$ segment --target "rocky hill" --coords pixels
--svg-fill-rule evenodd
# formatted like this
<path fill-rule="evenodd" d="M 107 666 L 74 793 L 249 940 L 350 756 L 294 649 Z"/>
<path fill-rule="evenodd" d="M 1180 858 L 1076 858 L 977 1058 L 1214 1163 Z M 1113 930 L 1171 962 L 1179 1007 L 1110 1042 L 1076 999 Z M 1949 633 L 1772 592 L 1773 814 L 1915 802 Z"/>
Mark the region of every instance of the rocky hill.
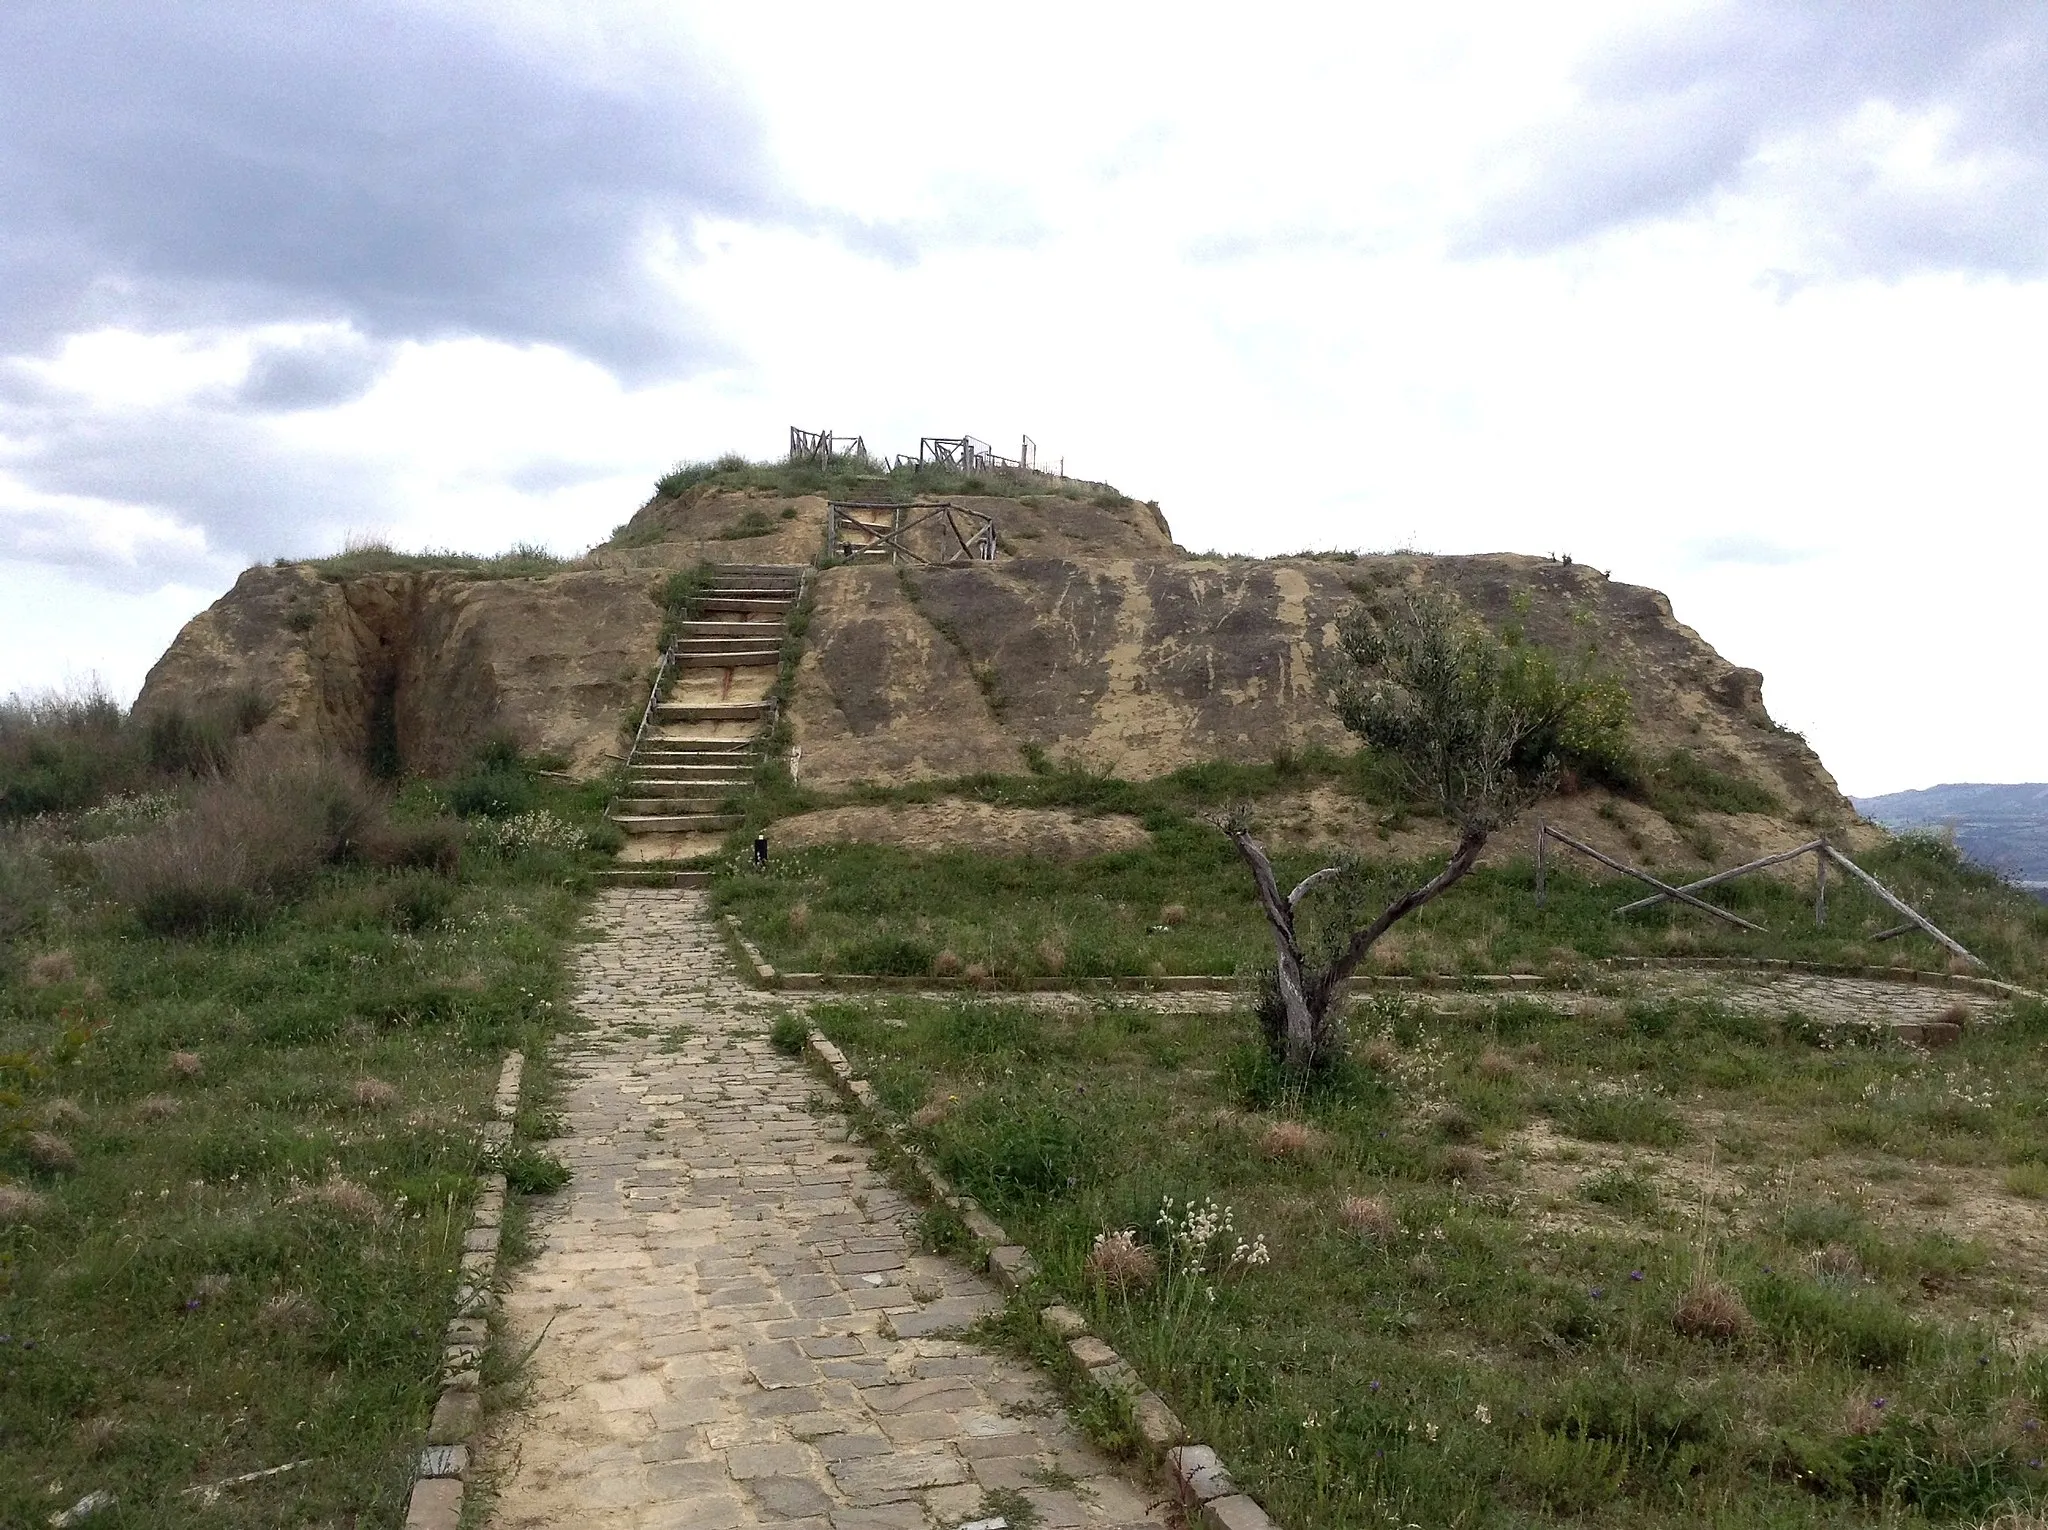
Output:
<path fill-rule="evenodd" d="M 1317 663 L 1358 590 L 1391 581 L 1445 582 L 1496 625 L 1512 621 L 1557 650 L 1592 648 L 1628 687 L 1644 759 L 1682 762 L 1687 777 L 1740 786 L 1669 813 L 1590 792 L 1554 811 L 1605 816 L 1650 860 L 1692 859 L 1703 819 L 1719 848 L 1772 847 L 1854 815 L 1814 752 L 1768 717 L 1757 672 L 1728 664 L 1652 590 L 1613 582 L 1589 568 L 1518 555 L 1196 559 L 1177 546 L 1159 509 L 1101 488 L 1035 480 L 944 498 L 993 518 L 1000 552 L 994 562 L 949 568 L 861 562 L 820 569 L 811 581 L 813 614 L 786 711 L 803 783 L 819 790 L 1065 765 L 1143 779 L 1205 761 L 1265 762 L 1278 753 L 1351 746 L 1318 695 Z M 487 579 L 455 567 L 345 576 L 309 563 L 255 568 L 185 629 L 151 672 L 138 705 L 144 711 L 248 685 L 266 692 L 275 728 L 428 772 L 449 769 L 494 731 L 595 774 L 619 758 L 622 721 L 638 716 L 655 658 L 667 577 L 701 563 L 801 564 L 819 557 L 829 499 L 757 469 L 678 484 L 654 497 L 604 545 L 559 573 Z M 1346 805 L 1305 799 L 1274 810 L 1316 836 L 1341 832 Z M 906 497 L 893 482 L 837 491 Z"/>

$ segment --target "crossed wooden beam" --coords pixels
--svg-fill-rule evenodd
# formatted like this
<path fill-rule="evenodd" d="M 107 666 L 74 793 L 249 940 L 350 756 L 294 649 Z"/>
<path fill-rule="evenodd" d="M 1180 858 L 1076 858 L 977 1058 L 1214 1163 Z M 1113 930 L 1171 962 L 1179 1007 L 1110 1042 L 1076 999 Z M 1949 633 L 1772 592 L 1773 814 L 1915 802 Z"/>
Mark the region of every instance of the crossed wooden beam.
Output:
<path fill-rule="evenodd" d="M 1654 893 L 1614 910 L 1618 916 L 1648 908 L 1665 901 L 1675 901 L 1742 928 L 1763 934 L 1763 927 L 1699 898 L 1697 893 L 1739 877 L 1810 854 L 1816 856 L 1816 925 L 1826 923 L 1827 873 L 1831 864 L 1852 875 L 1908 922 L 1873 935 L 1872 940 L 1891 939 L 1918 929 L 1960 957 L 1980 966 L 1988 965 L 1894 894 L 1824 837 L 1735 866 L 1681 886 L 1671 885 L 1634 866 L 1621 861 L 1539 820 L 1536 847 L 1536 900 L 1539 907 L 1546 901 L 1547 847 L 1551 840 L 1652 888 Z"/>
<path fill-rule="evenodd" d="M 997 550 L 993 517 L 947 502 L 916 504 L 836 502 L 829 503 L 828 547 L 837 555 L 888 556 L 894 561 L 903 559 L 922 564 L 994 561 Z M 905 539 L 913 531 L 936 520 L 941 520 L 960 551 L 939 559 L 927 558 L 910 547 Z M 841 530 L 848 526 L 858 529 L 867 540 L 857 546 L 846 542 Z M 859 512 L 888 512 L 890 523 L 884 527 Z M 906 511 L 926 511 L 921 515 L 906 517 Z"/>

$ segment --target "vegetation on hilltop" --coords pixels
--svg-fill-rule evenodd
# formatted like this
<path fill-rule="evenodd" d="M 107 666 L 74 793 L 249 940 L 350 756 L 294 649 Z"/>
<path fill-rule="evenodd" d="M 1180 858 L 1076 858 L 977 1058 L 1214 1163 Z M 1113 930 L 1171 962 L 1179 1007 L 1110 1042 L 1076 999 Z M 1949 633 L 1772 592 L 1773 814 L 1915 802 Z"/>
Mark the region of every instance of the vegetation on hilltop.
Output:
<path fill-rule="evenodd" d="M 823 495 L 837 499 L 908 503 L 922 496 L 1063 496 L 1117 510 L 1134 501 L 1111 486 L 1028 470 L 997 468 L 970 474 L 942 464 L 887 466 L 875 458 L 846 457 L 826 466 L 810 462 L 752 462 L 734 453 L 714 460 L 681 464 L 657 481 L 650 508 L 712 490 L 759 492 L 784 496 Z M 605 545 L 612 547 L 642 546 L 666 539 L 664 529 L 636 519 L 617 528 Z M 758 511 L 759 520 L 751 530 L 738 523 L 719 535 L 729 538 L 768 534 L 774 526 Z"/>
<path fill-rule="evenodd" d="M 599 788 L 563 787 L 499 745 L 454 779 L 386 789 L 345 762 L 292 753 L 186 720 L 187 751 L 173 770 L 149 757 L 150 727 L 96 698 L 11 704 L 0 721 L 0 1211 L 0 1523 L 39 1524 L 92 1489 L 113 1493 L 122 1524 L 397 1523 L 434 1393 L 471 1193 L 486 1160 L 478 1137 L 505 1049 L 520 1047 L 533 1061 L 508 1173 L 535 1188 L 560 1178 L 546 1154 L 547 1040 L 557 1025 L 563 958 L 600 845 L 614 842 Z M 304 1468 L 236 1488 L 214 1505 L 184 1490 L 298 1460 Z M 96 771 L 77 745 L 97 739 L 116 767 Z M 513 1206 L 507 1250 L 516 1254 L 524 1212 Z"/>
<path fill-rule="evenodd" d="M 411 553 L 397 551 L 383 540 L 351 540 L 341 553 L 318 559 L 302 560 L 278 559 L 281 568 L 301 561 L 330 582 L 378 574 L 426 572 L 450 572 L 474 579 L 505 579 L 535 577 L 556 573 L 570 567 L 573 561 L 553 554 L 538 544 L 520 543 L 505 552 L 492 555 L 476 555 L 432 549 Z"/>

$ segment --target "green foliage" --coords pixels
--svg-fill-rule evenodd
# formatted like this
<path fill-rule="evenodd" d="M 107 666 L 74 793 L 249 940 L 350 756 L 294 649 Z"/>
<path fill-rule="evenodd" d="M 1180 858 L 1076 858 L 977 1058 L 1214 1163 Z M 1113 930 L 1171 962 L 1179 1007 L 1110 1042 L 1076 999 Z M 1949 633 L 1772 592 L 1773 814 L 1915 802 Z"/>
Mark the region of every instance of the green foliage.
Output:
<path fill-rule="evenodd" d="M 1684 1122 L 1669 1105 L 1646 1096 L 1631 1094 L 1576 1094 L 1556 1100 L 1550 1108 L 1561 1129 L 1585 1141 L 1622 1143 L 1654 1147 L 1670 1147 L 1686 1140 L 1690 1133 Z"/>
<path fill-rule="evenodd" d="M 475 555 L 431 549 L 415 553 L 398 552 L 382 541 L 353 542 L 342 553 L 306 563 L 325 580 L 338 581 L 378 574 L 442 572 L 478 580 L 538 577 L 559 572 L 571 566 L 571 560 L 559 557 L 538 544 L 518 543 L 506 552 L 493 555 Z"/>
<path fill-rule="evenodd" d="M 659 640 L 660 647 L 665 650 L 677 639 L 682 624 L 697 619 L 699 605 L 715 580 L 717 567 L 706 561 L 671 574 L 660 587 L 656 600 L 664 614 Z"/>
<path fill-rule="evenodd" d="M 728 525 L 712 535 L 716 540 L 746 540 L 774 534 L 778 528 L 776 521 L 761 508 L 749 508 Z"/>
<path fill-rule="evenodd" d="M 59 822 L 39 826 L 39 853 L 56 871 L 35 940 L 61 962 L 0 962 L 0 1042 L 6 1122 L 38 1131 L 61 1119 L 76 1168 L 38 1179 L 39 1209 L 0 1227 L 0 1523 L 40 1524 L 92 1487 L 114 1492 L 123 1524 L 395 1524 L 403 1519 L 421 1427 L 432 1406 L 469 1198 L 486 1163 L 471 1124 L 487 1117 L 504 1048 L 526 1051 L 530 1088 L 543 1086 L 566 949 L 581 912 L 557 865 L 480 860 L 442 874 L 345 853 L 322 862 L 300 893 L 230 939 L 172 942 L 144 937 L 92 879 L 99 855 L 197 813 L 206 793 L 247 786 L 234 773 L 188 786 L 183 813 L 141 817 L 86 845 Z M 315 1464 L 206 1509 L 180 1490 L 240 1469 L 305 1459 Z M 555 1176 L 541 1155 L 515 1147 L 504 1165 L 516 1184 Z M 0 1145 L 0 1181 L 35 1173 L 14 1129 Z M 336 830 L 315 792 L 300 794 L 319 836 Z M 398 807 L 400 820 L 424 810 L 430 789 L 420 785 Z M 582 811 L 566 789 L 555 806 Z"/>
<path fill-rule="evenodd" d="M 807 1042 L 809 1028 L 802 1016 L 786 1012 L 777 1015 L 772 1022 L 769 1033 L 770 1044 L 778 1051 L 789 1056 L 800 1055 Z"/>
<path fill-rule="evenodd" d="M 570 1169 L 555 1155 L 527 1145 L 513 1147 L 503 1157 L 501 1166 L 509 1187 L 523 1194 L 547 1194 L 562 1188 L 572 1178 Z"/>
<path fill-rule="evenodd" d="M 1629 715 L 1627 695 L 1616 680 L 1592 672 L 1589 662 L 1567 672 L 1553 655 L 1512 633 L 1505 639 L 1490 632 L 1448 591 L 1425 588 L 1365 599 L 1339 623 L 1339 654 L 1330 679 L 1339 719 L 1387 762 L 1415 798 L 1457 825 L 1498 826 L 1542 790 L 1568 761 L 1597 761 L 1625 755 Z"/>

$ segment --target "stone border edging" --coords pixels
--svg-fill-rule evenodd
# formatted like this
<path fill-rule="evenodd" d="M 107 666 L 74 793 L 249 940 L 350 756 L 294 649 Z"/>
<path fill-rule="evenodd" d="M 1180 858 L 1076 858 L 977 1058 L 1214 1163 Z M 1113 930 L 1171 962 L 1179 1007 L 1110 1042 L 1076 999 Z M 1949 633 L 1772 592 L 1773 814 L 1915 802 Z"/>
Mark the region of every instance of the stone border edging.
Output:
<path fill-rule="evenodd" d="M 1058 1337 L 1090 1383 L 1128 1402 L 1135 1427 L 1151 1452 L 1163 1462 L 1181 1509 L 1207 1530 L 1278 1530 L 1260 1505 L 1236 1486 L 1213 1448 L 1188 1441 L 1185 1427 L 1158 1393 L 1145 1386 L 1133 1367 L 1102 1339 L 1090 1333 L 1082 1313 L 1058 1302 L 1041 1309 L 1040 1323 Z M 954 1187 L 921 1151 L 906 1141 L 901 1126 L 882 1115 L 871 1083 L 855 1076 L 846 1055 L 816 1028 L 807 1029 L 806 1052 L 827 1071 L 836 1090 L 879 1129 L 894 1150 L 908 1162 L 933 1199 L 957 1212 L 983 1249 L 986 1272 L 1006 1291 L 1017 1292 L 1036 1278 L 1040 1270 L 1026 1248 L 1014 1242 L 975 1199 Z"/>
<path fill-rule="evenodd" d="M 1231 992 L 1240 985 L 1234 976 L 1200 975 L 1118 976 L 1083 978 L 1024 978 L 998 984 L 960 977 L 778 972 L 743 932 L 737 915 L 723 917 L 755 980 L 764 987 L 790 991 L 964 991 L 998 994 L 1008 992 Z M 1742 971 L 1776 971 L 1958 989 L 2000 999 L 2048 999 L 2048 995 L 1999 979 L 1905 967 L 1839 964 L 1756 957 L 1621 957 L 1595 958 L 1596 965 L 1612 969 L 1651 970 L 1726 969 Z M 1370 974 L 1352 978 L 1350 987 L 1370 991 L 1474 991 L 1497 989 L 1570 991 L 1571 985 L 1537 973 L 1501 974 Z"/>
<path fill-rule="evenodd" d="M 481 1425 L 481 1366 L 488 1343 L 488 1316 L 496 1297 L 492 1289 L 508 1185 L 502 1170 L 484 1175 L 461 1254 L 455 1313 L 445 1327 L 440 1376 L 442 1388 L 429 1424 L 426 1447 L 420 1452 L 404 1530 L 459 1530 L 470 1463 L 469 1442 Z M 495 1157 L 509 1145 L 523 1080 L 524 1055 L 514 1050 L 503 1061 L 493 1104 L 493 1118 L 482 1126 L 480 1135 L 488 1153 Z"/>

